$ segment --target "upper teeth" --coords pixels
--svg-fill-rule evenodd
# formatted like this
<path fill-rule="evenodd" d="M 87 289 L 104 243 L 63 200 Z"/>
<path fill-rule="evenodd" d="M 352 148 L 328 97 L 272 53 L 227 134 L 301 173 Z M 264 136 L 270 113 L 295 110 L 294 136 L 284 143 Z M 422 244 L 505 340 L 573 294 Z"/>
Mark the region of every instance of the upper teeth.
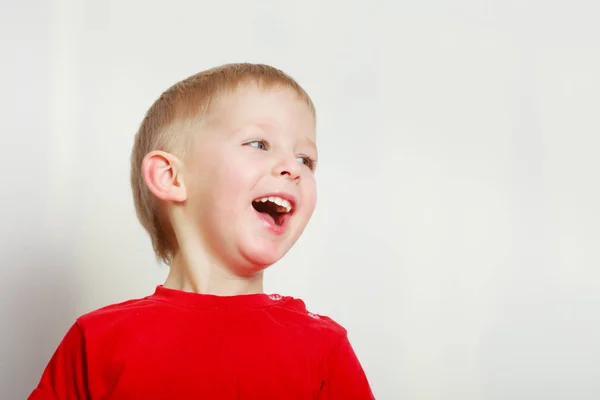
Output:
<path fill-rule="evenodd" d="M 268 196 L 270 197 L 265 197 L 255 200 L 257 201 L 264 202 L 262 203 L 269 201 L 276 204 L 281 207 L 285 208 L 285 212 L 289 212 L 292 208 L 291 202 L 287 200 L 276 196 Z"/>

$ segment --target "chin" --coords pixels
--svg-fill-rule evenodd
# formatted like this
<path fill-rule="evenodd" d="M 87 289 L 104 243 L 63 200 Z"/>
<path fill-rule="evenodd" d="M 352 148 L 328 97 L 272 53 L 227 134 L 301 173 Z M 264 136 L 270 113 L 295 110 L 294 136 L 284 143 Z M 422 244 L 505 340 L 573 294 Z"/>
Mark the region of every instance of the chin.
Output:
<path fill-rule="evenodd" d="M 242 253 L 245 259 L 253 266 L 252 268 L 257 270 L 262 270 L 274 264 L 282 258 L 285 253 L 279 249 L 267 248 L 254 248 L 252 249 L 248 249 Z"/>
<path fill-rule="evenodd" d="M 256 266 L 257 269 L 261 270 L 267 268 L 280 260 L 281 256 L 276 255 L 260 254 L 251 254 L 248 258 L 252 265 Z"/>

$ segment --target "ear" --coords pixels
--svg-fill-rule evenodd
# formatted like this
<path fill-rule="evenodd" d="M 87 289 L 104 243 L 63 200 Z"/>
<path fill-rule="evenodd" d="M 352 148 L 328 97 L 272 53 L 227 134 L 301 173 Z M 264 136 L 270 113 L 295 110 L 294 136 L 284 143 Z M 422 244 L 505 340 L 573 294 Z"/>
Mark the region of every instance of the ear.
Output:
<path fill-rule="evenodd" d="M 183 165 L 178 158 L 171 154 L 163 151 L 152 151 L 145 156 L 142 162 L 142 175 L 145 182 L 150 191 L 160 200 L 180 203 L 187 200 L 187 193 L 183 179 L 182 172 Z"/>

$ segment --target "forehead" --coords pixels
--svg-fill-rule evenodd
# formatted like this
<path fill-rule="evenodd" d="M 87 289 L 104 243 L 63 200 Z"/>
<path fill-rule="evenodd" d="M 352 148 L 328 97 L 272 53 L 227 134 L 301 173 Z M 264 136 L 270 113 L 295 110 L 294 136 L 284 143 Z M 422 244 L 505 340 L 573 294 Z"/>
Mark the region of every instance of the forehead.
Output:
<path fill-rule="evenodd" d="M 312 110 L 303 98 L 301 98 L 295 90 L 284 86 L 276 86 L 268 88 L 262 88 L 253 83 L 242 84 L 232 92 L 219 95 L 211 106 L 206 119 L 210 126 L 233 129 L 240 129 L 245 125 L 252 124 L 260 126 L 269 126 L 275 129 L 302 135 L 314 140 L 315 134 L 315 118 Z"/>

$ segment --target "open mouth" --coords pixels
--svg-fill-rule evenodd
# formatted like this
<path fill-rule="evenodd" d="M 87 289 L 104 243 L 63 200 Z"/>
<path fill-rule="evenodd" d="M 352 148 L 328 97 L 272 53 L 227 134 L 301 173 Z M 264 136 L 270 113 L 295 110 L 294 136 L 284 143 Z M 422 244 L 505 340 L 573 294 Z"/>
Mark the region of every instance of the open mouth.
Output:
<path fill-rule="evenodd" d="M 293 207 L 292 203 L 290 201 L 277 196 L 269 196 L 256 199 L 251 203 L 256 211 L 264 216 L 267 220 L 272 221 L 273 224 L 277 226 L 282 226 L 292 211 Z"/>

